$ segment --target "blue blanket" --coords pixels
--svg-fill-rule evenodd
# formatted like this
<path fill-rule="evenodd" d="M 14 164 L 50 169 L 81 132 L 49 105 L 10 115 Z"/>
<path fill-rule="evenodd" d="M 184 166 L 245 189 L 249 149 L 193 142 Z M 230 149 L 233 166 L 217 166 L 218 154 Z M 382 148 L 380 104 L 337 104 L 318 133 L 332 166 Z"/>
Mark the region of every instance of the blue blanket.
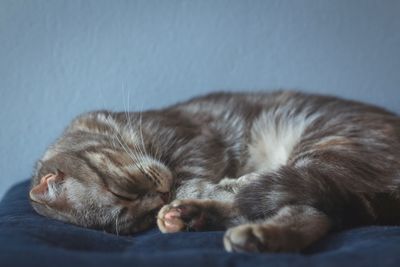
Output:
<path fill-rule="evenodd" d="M 355 229 L 330 235 L 302 253 L 260 254 L 250 254 L 228 253 L 223 250 L 222 240 L 223 232 L 209 232 L 166 234 L 161 234 L 158 230 L 154 229 L 132 236 L 118 236 L 104 232 L 78 227 L 43 217 L 35 213 L 29 203 L 27 196 L 28 181 L 12 187 L 0 203 L 0 266 L 53 266 L 57 267 L 68 266 L 97 266 L 164 266 L 188 266 L 192 267 L 203 266 L 325 266 L 400 266 L 400 227 L 380 227 L 374 226 Z"/>

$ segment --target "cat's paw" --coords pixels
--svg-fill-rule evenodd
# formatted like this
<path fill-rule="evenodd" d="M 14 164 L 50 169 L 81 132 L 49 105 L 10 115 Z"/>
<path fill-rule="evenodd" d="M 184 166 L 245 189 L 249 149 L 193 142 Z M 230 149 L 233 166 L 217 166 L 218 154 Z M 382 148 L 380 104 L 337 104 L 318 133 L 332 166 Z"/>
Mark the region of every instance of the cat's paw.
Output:
<path fill-rule="evenodd" d="M 162 207 L 157 216 L 157 224 L 161 232 L 166 233 L 172 233 L 182 231 L 188 231 L 192 230 L 196 231 L 200 230 L 204 224 L 205 220 L 205 216 L 201 206 L 196 200 L 176 200 L 171 203 Z"/>
<path fill-rule="evenodd" d="M 250 224 L 246 224 L 228 229 L 225 234 L 223 240 L 225 249 L 229 252 L 269 252 L 292 251 L 298 250 L 295 243 L 299 240 L 293 240 L 287 230 L 276 225 Z"/>

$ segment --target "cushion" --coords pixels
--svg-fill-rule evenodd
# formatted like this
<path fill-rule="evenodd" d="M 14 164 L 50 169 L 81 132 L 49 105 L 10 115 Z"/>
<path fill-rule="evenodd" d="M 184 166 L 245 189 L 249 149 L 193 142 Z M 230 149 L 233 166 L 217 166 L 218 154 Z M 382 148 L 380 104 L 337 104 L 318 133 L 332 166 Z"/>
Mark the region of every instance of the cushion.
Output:
<path fill-rule="evenodd" d="M 298 253 L 268 253 L 262 254 L 240 253 L 228 253 L 224 251 L 222 242 L 223 232 L 185 232 L 173 234 L 163 234 L 155 229 L 129 236 L 119 236 L 100 231 L 82 228 L 40 216 L 30 206 L 28 196 L 29 180 L 16 185 L 10 189 L 0 203 L 0 266 L 54 266 L 58 267 L 67 266 L 172 266 L 208 266 L 325 266 L 400 266 L 400 227 L 394 227 L 374 226 L 359 228 L 331 234 L 305 251 Z"/>

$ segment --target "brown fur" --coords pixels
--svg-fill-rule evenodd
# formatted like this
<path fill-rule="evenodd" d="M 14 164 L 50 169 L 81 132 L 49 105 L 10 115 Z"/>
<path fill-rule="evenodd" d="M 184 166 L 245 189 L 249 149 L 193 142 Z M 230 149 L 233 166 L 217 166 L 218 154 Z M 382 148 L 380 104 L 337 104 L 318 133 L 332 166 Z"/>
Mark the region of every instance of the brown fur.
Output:
<path fill-rule="evenodd" d="M 224 243 L 227 251 L 282 251 L 301 250 L 331 231 L 368 224 L 399 224 L 400 218 L 398 211 L 400 206 L 399 186 L 400 178 L 400 118 L 384 109 L 365 104 L 331 97 L 291 92 L 270 93 L 219 93 L 197 98 L 163 109 L 137 113 L 98 111 L 85 114 L 75 119 L 56 143 L 50 147 L 38 164 L 32 183 L 31 197 L 34 208 L 41 214 L 82 226 L 106 230 L 110 232 L 128 234 L 150 227 L 156 220 L 161 231 L 166 233 L 187 230 L 204 231 L 230 228 L 225 234 Z M 42 177 L 54 177 L 58 173 L 63 173 L 62 179 L 42 179 Z"/>

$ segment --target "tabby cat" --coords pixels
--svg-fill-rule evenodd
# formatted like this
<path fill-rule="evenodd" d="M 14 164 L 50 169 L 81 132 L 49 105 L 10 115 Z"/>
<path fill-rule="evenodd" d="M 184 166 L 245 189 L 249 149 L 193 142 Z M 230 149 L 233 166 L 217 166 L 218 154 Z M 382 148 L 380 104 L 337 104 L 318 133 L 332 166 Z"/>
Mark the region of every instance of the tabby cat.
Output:
<path fill-rule="evenodd" d="M 143 112 L 121 112 L 97 111 L 84 114 L 75 119 L 38 162 L 32 181 L 30 197 L 34 209 L 40 214 L 74 224 L 120 234 L 129 234 L 149 228 L 156 223 L 162 232 L 227 230 L 223 240 L 226 251 L 244 252 L 300 251 L 332 231 L 369 224 L 400 224 L 400 120 L 398 116 L 378 107 L 328 96 L 283 91 L 271 93 L 216 93 L 201 97 L 163 109 Z"/>

